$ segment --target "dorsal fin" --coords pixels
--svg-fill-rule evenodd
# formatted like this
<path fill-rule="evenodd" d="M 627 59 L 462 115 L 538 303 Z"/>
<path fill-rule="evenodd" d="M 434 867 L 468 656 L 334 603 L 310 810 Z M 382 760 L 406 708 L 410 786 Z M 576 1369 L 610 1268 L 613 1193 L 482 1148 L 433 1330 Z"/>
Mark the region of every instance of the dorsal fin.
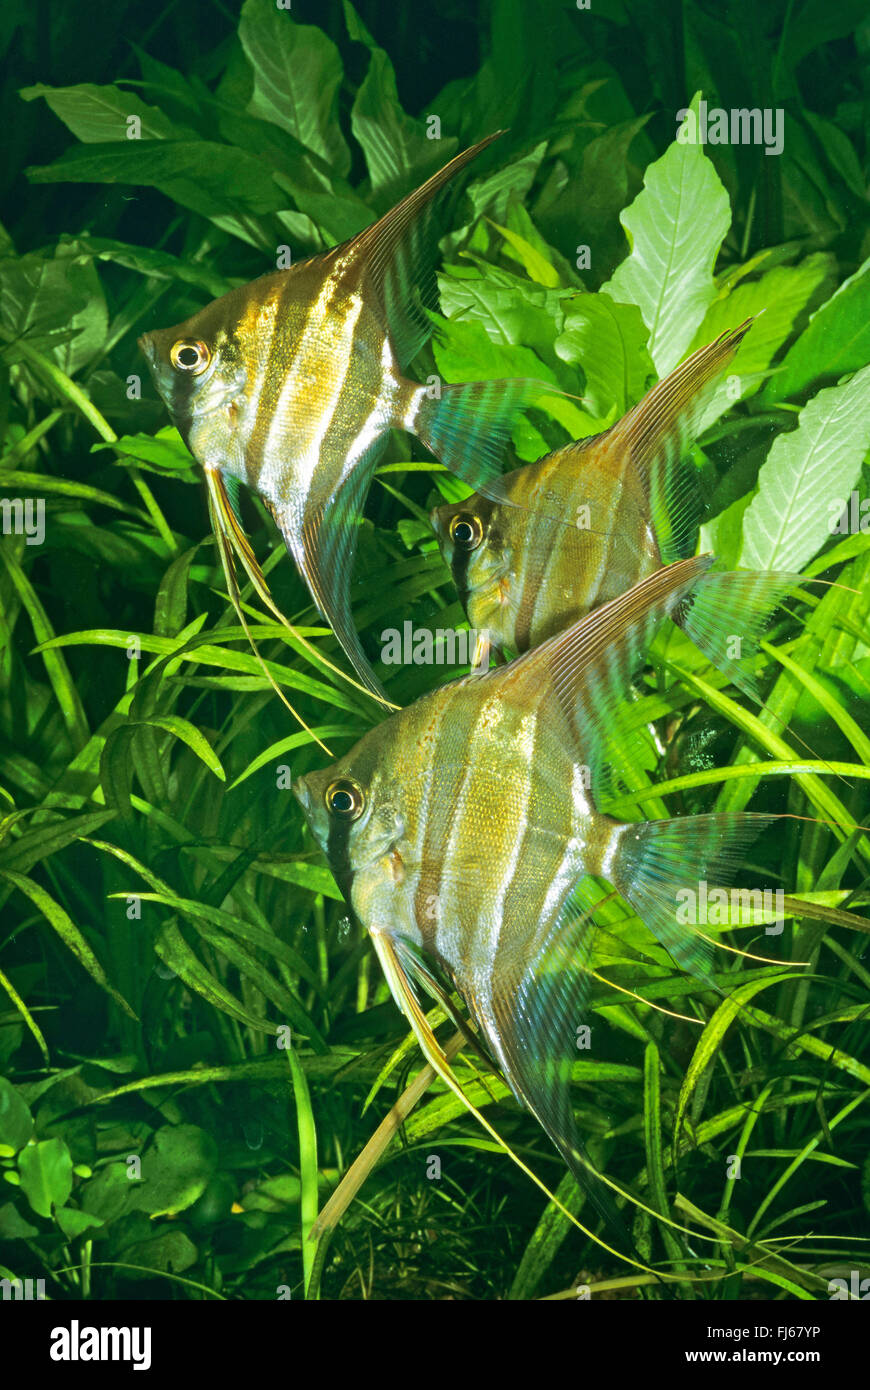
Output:
<path fill-rule="evenodd" d="M 662 557 L 666 563 L 685 557 L 694 550 L 695 536 L 703 511 L 696 469 L 684 458 L 695 436 L 713 386 L 732 359 L 754 320 L 750 319 L 695 352 L 655 386 L 609 432 L 609 447 L 629 447 L 633 463 L 648 493 L 651 516 Z"/>
<path fill-rule="evenodd" d="M 619 717 L 620 707 L 658 626 L 664 618 L 679 612 L 679 605 L 713 563 L 713 556 L 706 555 L 680 561 L 655 572 L 621 595 L 517 660 L 504 678 L 516 683 L 519 693 L 527 682 L 529 700 L 550 707 L 551 718 L 565 723 L 575 741 L 577 762 L 590 768 L 590 787 L 596 807 L 618 787 L 619 766 L 630 765 L 637 756 L 637 738 Z"/>
<path fill-rule="evenodd" d="M 445 219 L 445 199 L 441 196 L 459 172 L 505 132 L 497 131 L 458 155 L 372 225 L 358 234 L 353 243 L 354 250 L 366 263 L 367 279 L 381 298 L 399 366 L 404 367 L 416 354 L 431 334 L 432 326 L 425 311 L 438 306 L 437 285 L 435 275 L 435 256 L 438 238 Z"/>

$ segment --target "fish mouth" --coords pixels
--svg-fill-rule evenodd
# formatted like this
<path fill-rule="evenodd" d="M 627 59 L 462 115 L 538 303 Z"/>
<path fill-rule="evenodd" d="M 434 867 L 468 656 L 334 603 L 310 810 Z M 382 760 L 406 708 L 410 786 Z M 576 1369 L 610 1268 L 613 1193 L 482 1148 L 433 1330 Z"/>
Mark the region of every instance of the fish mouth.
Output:
<path fill-rule="evenodd" d="M 291 783 L 291 790 L 294 795 L 301 806 L 306 815 L 310 814 L 311 802 L 310 789 L 300 777 Z"/>

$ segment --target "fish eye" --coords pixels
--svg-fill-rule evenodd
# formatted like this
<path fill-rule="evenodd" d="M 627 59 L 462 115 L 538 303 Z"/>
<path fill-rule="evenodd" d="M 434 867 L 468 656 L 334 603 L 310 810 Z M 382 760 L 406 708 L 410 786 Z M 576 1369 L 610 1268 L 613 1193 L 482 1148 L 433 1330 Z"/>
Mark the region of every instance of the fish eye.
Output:
<path fill-rule="evenodd" d="M 480 519 L 472 513 L 463 512 L 455 515 L 451 520 L 449 530 L 450 537 L 454 544 L 463 550 L 473 550 L 479 545 L 483 537 L 483 529 Z"/>
<path fill-rule="evenodd" d="M 206 344 L 199 340 L 179 340 L 172 347 L 170 353 L 170 360 L 173 367 L 177 370 L 194 374 L 199 374 L 207 368 L 211 359 L 211 354 Z"/>
<path fill-rule="evenodd" d="M 331 783 L 327 788 L 325 794 L 325 804 L 329 813 L 339 819 L 346 821 L 356 820 L 361 814 L 364 808 L 365 800 L 362 790 L 356 783 L 348 779 L 340 779 Z"/>

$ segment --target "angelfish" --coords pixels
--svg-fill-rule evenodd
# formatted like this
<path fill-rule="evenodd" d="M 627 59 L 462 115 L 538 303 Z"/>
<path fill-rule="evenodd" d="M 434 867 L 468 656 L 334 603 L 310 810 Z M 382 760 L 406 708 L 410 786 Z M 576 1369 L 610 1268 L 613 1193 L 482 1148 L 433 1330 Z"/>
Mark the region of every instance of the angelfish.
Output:
<path fill-rule="evenodd" d="M 724 882 L 748 843 L 777 816 L 721 813 L 633 824 L 621 822 L 599 810 L 608 764 L 608 735 L 617 709 L 657 624 L 695 601 L 721 577 L 709 574 L 709 555 L 674 563 L 506 666 L 444 685 L 369 731 L 349 753 L 330 767 L 300 776 L 292 786 L 343 894 L 371 938 L 393 994 L 435 1070 L 457 1089 L 421 1003 L 422 989 L 443 1000 L 452 985 L 517 1099 L 535 1115 L 578 1178 L 593 1192 L 596 1185 L 577 1133 L 568 1087 L 588 980 L 587 962 L 594 921 L 578 902 L 577 891 L 589 875 L 605 880 L 627 900 L 679 966 L 709 981 L 713 942 L 699 930 L 680 925 L 678 891 L 700 881 Z"/>
<path fill-rule="evenodd" d="M 500 458 L 518 412 L 540 394 L 540 384 L 520 380 L 420 387 L 402 372 L 432 332 L 425 308 L 437 302 L 434 266 L 444 189 L 453 178 L 497 137 L 499 131 L 459 155 L 375 223 L 341 246 L 228 292 L 179 325 L 145 334 L 139 340 L 157 387 L 178 430 L 207 475 L 214 528 L 228 538 L 262 598 L 281 619 L 238 520 L 234 491 L 240 482 L 257 492 L 269 508 L 320 612 L 325 616 L 367 690 L 386 699 L 363 651 L 352 618 L 349 587 L 358 523 L 375 466 L 392 427 L 413 432 L 442 463 L 477 489 L 498 476 Z"/>
<path fill-rule="evenodd" d="M 472 630 L 487 634 L 489 649 L 516 654 L 531 649 L 663 566 L 694 553 L 701 506 L 696 470 L 684 457 L 715 383 L 734 356 L 753 320 L 749 320 L 696 352 L 648 391 L 641 401 L 606 432 L 563 446 L 546 457 L 505 474 L 500 483 L 505 502 L 479 494 L 432 510 L 431 519 L 443 557 L 449 565 Z M 799 574 L 737 571 L 721 587 L 709 589 L 676 620 L 716 667 L 746 694 L 760 699 L 752 668 L 758 637 L 775 605 L 800 582 Z M 727 602 L 733 618 L 726 631 L 708 605 L 713 602 Z"/>

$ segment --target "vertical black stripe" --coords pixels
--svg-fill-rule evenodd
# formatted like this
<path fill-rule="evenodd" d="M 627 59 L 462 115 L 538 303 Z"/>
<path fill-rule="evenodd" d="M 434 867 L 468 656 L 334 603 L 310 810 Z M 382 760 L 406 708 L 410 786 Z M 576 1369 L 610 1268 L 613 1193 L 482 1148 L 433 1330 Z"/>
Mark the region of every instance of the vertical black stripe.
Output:
<path fill-rule="evenodd" d="M 353 822 L 333 816 L 330 820 L 326 851 L 328 860 L 337 884 L 346 901 L 350 906 L 353 875 L 350 859 L 350 832 Z"/>

